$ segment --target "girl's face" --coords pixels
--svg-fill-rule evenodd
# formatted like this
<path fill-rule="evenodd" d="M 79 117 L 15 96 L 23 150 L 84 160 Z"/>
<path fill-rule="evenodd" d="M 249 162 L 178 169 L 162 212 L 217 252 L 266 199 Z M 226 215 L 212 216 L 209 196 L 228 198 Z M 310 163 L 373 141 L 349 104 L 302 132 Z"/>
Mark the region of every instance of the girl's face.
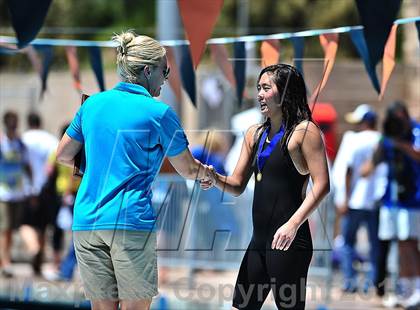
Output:
<path fill-rule="evenodd" d="M 266 71 L 261 77 L 257 85 L 257 99 L 260 105 L 260 110 L 262 114 L 266 117 L 272 118 L 272 116 L 276 114 L 281 112 L 280 104 L 280 100 L 279 93 L 277 87 L 270 77 L 270 76 Z"/>
<path fill-rule="evenodd" d="M 161 61 L 158 66 L 150 66 L 149 88 L 150 92 L 153 97 L 157 97 L 160 95 L 161 87 L 167 79 L 169 74 L 169 68 L 167 64 L 167 60 L 165 56 Z"/>

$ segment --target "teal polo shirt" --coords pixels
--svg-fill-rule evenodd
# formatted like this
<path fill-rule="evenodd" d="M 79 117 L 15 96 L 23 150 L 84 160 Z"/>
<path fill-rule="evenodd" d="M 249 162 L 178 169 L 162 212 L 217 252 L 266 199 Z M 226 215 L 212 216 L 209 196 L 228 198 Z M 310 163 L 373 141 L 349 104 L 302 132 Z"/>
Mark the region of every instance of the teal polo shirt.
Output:
<path fill-rule="evenodd" d="M 121 82 L 113 89 L 96 94 L 88 98 L 80 108 L 66 132 L 68 136 L 84 144 L 86 160 L 86 166 L 83 178 L 78 191 L 75 203 L 73 225 L 73 231 L 88 230 L 111 230 L 115 229 L 151 231 L 155 228 L 156 215 L 151 203 L 152 195 L 151 186 L 165 156 L 176 156 L 185 150 L 188 146 L 188 142 L 177 115 L 171 107 L 153 98 L 144 87 L 134 84 Z"/>

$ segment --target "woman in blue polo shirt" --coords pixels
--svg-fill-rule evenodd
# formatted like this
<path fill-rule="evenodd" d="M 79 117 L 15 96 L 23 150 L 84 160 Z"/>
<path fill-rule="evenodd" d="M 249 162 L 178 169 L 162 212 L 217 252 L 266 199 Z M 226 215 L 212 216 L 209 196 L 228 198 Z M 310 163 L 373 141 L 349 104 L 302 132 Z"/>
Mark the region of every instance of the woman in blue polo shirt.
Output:
<path fill-rule="evenodd" d="M 75 201 L 73 231 L 76 254 L 86 295 L 91 301 L 94 309 L 117 309 L 119 303 L 122 308 L 135 309 L 149 309 L 152 298 L 157 292 L 156 235 L 154 231 L 156 216 L 151 204 L 151 185 L 159 170 L 163 158 L 167 156 L 174 167 L 182 176 L 192 179 L 204 179 L 208 172 L 207 168 L 193 158 L 188 148 L 188 142 L 177 116 L 169 106 L 153 98 L 159 96 L 161 88 L 169 74 L 165 48 L 155 39 L 126 32 L 113 38 L 117 45 L 117 60 L 118 70 L 121 80 L 114 88 L 89 97 L 80 108 L 58 146 L 57 157 L 60 162 L 73 165 L 74 157 L 83 145 L 86 158 L 86 169 Z"/>

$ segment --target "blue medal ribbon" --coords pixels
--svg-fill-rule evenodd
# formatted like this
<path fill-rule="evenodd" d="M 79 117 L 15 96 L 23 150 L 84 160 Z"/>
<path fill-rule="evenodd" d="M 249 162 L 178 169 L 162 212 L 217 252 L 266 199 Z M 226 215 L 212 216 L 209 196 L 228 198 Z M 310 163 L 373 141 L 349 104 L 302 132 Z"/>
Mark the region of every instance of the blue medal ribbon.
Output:
<path fill-rule="evenodd" d="M 270 130 L 270 127 L 267 127 L 264 132 L 263 131 L 262 137 L 259 142 L 259 145 L 257 155 L 257 163 L 258 171 L 261 172 L 267 160 L 270 156 L 274 149 L 278 143 L 282 138 L 284 136 L 285 130 L 284 126 L 282 125 L 279 130 L 278 133 L 275 134 L 273 138 L 265 149 L 263 151 L 263 146 Z"/>

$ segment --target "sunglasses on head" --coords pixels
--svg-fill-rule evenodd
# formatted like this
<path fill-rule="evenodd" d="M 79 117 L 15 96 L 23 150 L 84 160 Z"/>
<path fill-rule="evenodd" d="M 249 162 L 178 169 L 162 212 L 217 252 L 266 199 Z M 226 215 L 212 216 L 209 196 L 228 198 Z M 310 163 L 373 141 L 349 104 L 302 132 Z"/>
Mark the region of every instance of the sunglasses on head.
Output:
<path fill-rule="evenodd" d="M 170 72 L 170 67 L 165 67 L 167 68 L 163 69 L 162 74 L 163 72 L 163 77 L 166 79 L 168 79 Z"/>

